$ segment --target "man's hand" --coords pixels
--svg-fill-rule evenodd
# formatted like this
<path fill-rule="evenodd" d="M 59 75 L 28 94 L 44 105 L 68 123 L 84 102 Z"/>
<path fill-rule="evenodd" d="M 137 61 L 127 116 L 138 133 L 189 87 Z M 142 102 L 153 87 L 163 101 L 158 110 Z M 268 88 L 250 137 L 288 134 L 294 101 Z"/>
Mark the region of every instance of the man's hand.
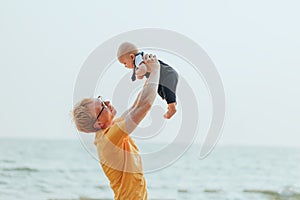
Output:
<path fill-rule="evenodd" d="M 155 55 L 149 54 L 145 54 L 143 57 L 145 65 L 147 66 L 148 71 L 153 72 L 151 71 L 155 70 L 159 69 L 160 66 L 158 61 Z"/>

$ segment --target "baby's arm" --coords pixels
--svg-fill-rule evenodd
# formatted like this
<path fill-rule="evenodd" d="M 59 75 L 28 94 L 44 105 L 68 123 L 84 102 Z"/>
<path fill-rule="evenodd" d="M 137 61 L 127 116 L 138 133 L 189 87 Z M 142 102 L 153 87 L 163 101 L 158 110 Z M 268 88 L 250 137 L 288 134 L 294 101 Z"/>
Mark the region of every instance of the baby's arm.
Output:
<path fill-rule="evenodd" d="M 136 66 L 135 74 L 137 75 L 138 79 L 142 79 L 147 72 L 148 71 L 147 67 L 144 62 L 141 62 L 138 66 L 137 68 Z"/>

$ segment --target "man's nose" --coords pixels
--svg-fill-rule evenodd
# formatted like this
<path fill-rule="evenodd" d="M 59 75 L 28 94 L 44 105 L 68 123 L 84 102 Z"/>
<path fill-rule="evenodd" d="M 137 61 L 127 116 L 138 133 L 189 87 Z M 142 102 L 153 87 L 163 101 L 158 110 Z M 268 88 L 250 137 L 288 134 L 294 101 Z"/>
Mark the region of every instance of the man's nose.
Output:
<path fill-rule="evenodd" d="M 106 106 L 107 105 L 110 105 L 110 101 L 105 101 Z"/>

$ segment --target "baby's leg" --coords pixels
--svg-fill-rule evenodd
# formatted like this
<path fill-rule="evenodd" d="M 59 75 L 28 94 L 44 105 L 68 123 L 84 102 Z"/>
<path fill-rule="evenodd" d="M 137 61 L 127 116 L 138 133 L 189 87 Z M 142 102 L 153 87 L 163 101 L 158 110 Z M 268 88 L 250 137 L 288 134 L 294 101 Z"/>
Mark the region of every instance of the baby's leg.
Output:
<path fill-rule="evenodd" d="M 177 111 L 176 108 L 176 102 L 172 103 L 169 103 L 168 106 L 168 110 L 164 115 L 164 116 L 166 119 L 170 119 L 176 112 Z"/>
<path fill-rule="evenodd" d="M 164 118 L 169 119 L 176 113 L 176 96 L 174 92 L 167 87 L 163 86 L 161 86 L 161 91 L 163 95 L 163 99 L 165 99 L 167 101 L 168 105 L 168 111 L 164 114 Z"/>

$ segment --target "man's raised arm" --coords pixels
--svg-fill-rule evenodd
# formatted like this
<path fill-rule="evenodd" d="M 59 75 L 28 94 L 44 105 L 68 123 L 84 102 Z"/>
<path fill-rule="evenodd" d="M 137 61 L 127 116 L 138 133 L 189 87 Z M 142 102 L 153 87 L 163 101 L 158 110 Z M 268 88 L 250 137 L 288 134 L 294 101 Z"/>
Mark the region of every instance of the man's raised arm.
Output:
<path fill-rule="evenodd" d="M 133 106 L 126 112 L 123 115 L 125 122 L 126 129 L 125 131 L 129 134 L 134 130 L 146 115 L 150 109 L 155 99 L 157 92 L 160 74 L 160 65 L 155 55 L 150 54 L 150 55 L 146 54 L 145 56 L 144 54 L 144 61 L 147 67 L 150 69 L 151 73 L 149 77 L 146 81 Z"/>

